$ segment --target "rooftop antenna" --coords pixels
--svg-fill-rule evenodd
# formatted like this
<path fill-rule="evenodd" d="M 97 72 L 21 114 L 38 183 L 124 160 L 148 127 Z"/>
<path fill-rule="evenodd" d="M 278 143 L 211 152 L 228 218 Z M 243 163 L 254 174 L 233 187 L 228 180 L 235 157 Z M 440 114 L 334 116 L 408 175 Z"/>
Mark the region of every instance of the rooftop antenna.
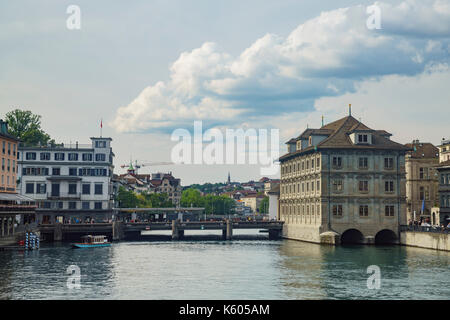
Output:
<path fill-rule="evenodd" d="M 322 114 L 322 128 L 324 125 L 324 116 Z"/>

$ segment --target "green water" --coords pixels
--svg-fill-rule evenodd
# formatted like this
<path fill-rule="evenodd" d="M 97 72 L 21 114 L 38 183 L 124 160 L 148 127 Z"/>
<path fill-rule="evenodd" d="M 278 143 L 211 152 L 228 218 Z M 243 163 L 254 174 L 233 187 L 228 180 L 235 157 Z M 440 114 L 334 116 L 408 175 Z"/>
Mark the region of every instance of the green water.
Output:
<path fill-rule="evenodd" d="M 332 247 L 287 240 L 274 241 L 262 240 L 241 240 L 237 241 L 126 242 L 114 243 L 111 247 L 90 249 L 71 249 L 68 244 L 43 246 L 39 251 L 27 252 L 0 252 L 0 298 L 13 299 L 284 299 L 450 299 L 450 270 L 449 265 L 450 253 L 423 249 L 394 246 L 381 247 L 377 246 Z M 381 272 L 380 289 L 367 289 L 367 267 L 371 265 L 377 265 Z M 77 265 L 81 271 L 80 288 L 68 288 L 67 283 L 69 276 L 66 272 L 69 265 Z"/>

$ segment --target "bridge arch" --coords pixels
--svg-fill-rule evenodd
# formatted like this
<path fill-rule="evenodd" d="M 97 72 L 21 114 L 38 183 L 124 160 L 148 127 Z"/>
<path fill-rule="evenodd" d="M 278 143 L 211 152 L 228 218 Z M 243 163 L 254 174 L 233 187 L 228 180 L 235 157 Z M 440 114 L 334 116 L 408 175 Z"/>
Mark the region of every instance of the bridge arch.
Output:
<path fill-rule="evenodd" d="M 394 244 L 398 243 L 398 238 L 395 232 L 389 229 L 384 229 L 380 231 L 375 235 L 375 244 Z"/>
<path fill-rule="evenodd" d="M 356 229 L 349 229 L 342 233 L 341 238 L 341 244 L 363 244 L 364 242 L 364 236 L 361 231 L 360 231 Z"/>

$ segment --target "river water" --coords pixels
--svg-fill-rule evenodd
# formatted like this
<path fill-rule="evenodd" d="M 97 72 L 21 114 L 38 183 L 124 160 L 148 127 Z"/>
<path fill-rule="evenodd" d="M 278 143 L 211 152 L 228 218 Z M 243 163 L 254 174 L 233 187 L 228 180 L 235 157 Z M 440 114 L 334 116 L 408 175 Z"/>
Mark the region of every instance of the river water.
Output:
<path fill-rule="evenodd" d="M 113 243 L 112 247 L 87 249 L 72 249 L 69 244 L 44 244 L 40 250 L 27 252 L 17 251 L 0 252 L 0 298 L 7 299 L 280 299 L 284 300 L 297 299 L 450 299 L 450 253 L 431 250 L 398 246 L 351 246 L 333 247 L 288 240 L 268 241 L 258 235 L 260 239 L 227 241 L 215 240 L 158 241 Z M 380 289 L 368 289 L 367 284 L 368 277 L 367 268 L 372 265 L 380 267 Z M 78 265 L 80 272 L 80 288 L 74 288 L 67 269 L 70 265 Z"/>

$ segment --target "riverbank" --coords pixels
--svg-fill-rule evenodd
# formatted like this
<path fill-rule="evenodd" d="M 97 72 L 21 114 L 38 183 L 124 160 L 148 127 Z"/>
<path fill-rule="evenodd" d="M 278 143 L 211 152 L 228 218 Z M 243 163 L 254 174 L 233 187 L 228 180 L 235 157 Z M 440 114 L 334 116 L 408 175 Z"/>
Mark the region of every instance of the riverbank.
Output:
<path fill-rule="evenodd" d="M 450 251 L 450 233 L 444 233 L 421 231 L 402 231 L 400 234 L 400 244 L 406 246 L 416 247 L 436 250 L 443 251 Z"/>

